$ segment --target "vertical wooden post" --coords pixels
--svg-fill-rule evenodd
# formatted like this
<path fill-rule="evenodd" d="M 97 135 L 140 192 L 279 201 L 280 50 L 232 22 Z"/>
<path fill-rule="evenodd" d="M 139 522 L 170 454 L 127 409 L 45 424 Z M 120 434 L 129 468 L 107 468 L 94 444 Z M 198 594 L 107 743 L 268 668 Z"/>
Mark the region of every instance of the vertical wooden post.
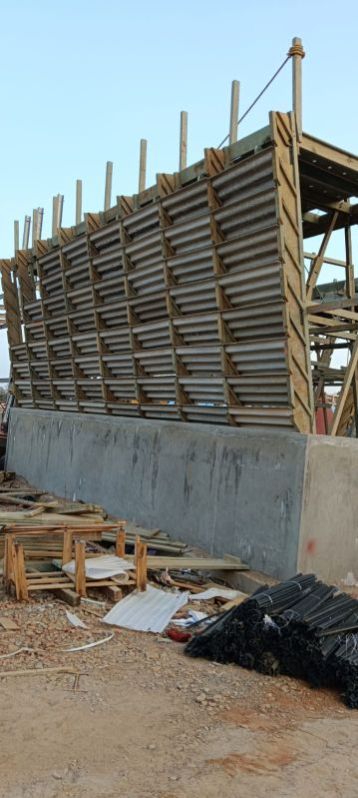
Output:
<path fill-rule="evenodd" d="M 124 525 L 120 523 L 119 528 L 116 537 L 116 556 L 121 558 L 125 558 L 125 550 L 126 534 Z"/>
<path fill-rule="evenodd" d="M 3 578 L 5 590 L 8 593 L 10 589 L 11 578 L 12 564 L 12 538 L 10 534 L 5 534 L 4 549 L 4 557 L 3 574 Z"/>
<path fill-rule="evenodd" d="M 14 547 L 16 553 L 17 565 L 17 571 L 19 590 L 19 596 L 20 600 L 28 600 L 28 589 L 26 577 L 25 562 L 24 552 L 24 548 L 22 544 L 15 542 Z"/>
<path fill-rule="evenodd" d="M 104 211 L 108 210 L 111 206 L 112 186 L 113 166 L 113 162 L 108 161 L 106 165 L 105 193 L 104 200 Z"/>
<path fill-rule="evenodd" d="M 28 592 L 25 569 L 24 551 L 22 543 L 12 542 L 12 561 L 14 581 L 15 582 L 16 598 L 19 600 L 28 600 Z"/>
<path fill-rule="evenodd" d="M 19 250 L 20 246 L 20 238 L 19 225 L 19 221 L 15 219 L 14 224 L 14 249 L 15 255 L 18 250 Z"/>
<path fill-rule="evenodd" d="M 141 541 L 140 537 L 137 535 L 135 545 L 135 553 L 136 575 L 136 583 L 138 591 L 145 591 L 147 586 L 147 545 Z"/>
<path fill-rule="evenodd" d="M 82 180 L 78 179 L 77 179 L 76 184 L 76 225 L 77 225 L 81 224 L 82 218 Z"/>
<path fill-rule="evenodd" d="M 30 232 L 31 224 L 31 217 L 27 215 L 25 215 L 23 234 L 22 247 L 23 251 L 24 250 L 28 249 L 29 245 Z"/>
<path fill-rule="evenodd" d="M 236 142 L 238 138 L 238 130 L 239 108 L 239 103 L 240 83 L 237 79 L 232 81 L 231 94 L 230 121 L 229 139 L 229 143 L 232 144 Z"/>
<path fill-rule="evenodd" d="M 146 179 L 147 157 L 147 140 L 141 138 L 140 143 L 140 154 L 139 173 L 138 190 L 138 194 L 145 190 L 146 184 Z"/>
<path fill-rule="evenodd" d="M 16 599 L 19 600 L 20 598 L 20 591 L 18 570 L 17 561 L 17 553 L 14 540 L 11 537 L 10 542 L 11 564 L 12 565 L 11 572 L 12 570 L 11 577 L 11 581 L 13 581 L 15 586 Z"/>
<path fill-rule="evenodd" d="M 292 56 L 292 95 L 293 109 L 296 119 L 297 135 L 299 142 L 302 137 L 302 59 L 304 58 L 305 54 L 302 44 L 302 40 L 295 36 L 292 41 L 292 46 L 288 54 Z"/>
<path fill-rule="evenodd" d="M 180 136 L 179 159 L 179 172 L 186 168 L 187 164 L 187 142 L 188 120 L 188 113 L 185 111 L 181 111 L 180 118 Z"/>
<path fill-rule="evenodd" d="M 62 565 L 64 565 L 72 560 L 72 556 L 73 536 L 71 529 L 65 528 L 64 533 L 63 542 Z"/>
<path fill-rule="evenodd" d="M 75 589 L 77 593 L 81 596 L 86 596 L 86 585 L 85 562 L 85 542 L 81 540 L 75 540 Z"/>

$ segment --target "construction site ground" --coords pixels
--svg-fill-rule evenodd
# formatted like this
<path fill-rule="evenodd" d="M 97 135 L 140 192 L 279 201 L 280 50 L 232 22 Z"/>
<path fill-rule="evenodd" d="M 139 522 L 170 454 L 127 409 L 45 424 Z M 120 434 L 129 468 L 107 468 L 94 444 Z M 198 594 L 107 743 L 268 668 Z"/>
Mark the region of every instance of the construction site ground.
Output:
<path fill-rule="evenodd" d="M 358 791 L 357 745 L 358 739 L 358 714 L 342 705 L 339 695 L 325 690 L 312 690 L 305 684 L 289 678 L 271 678 L 239 668 L 186 657 L 182 645 L 165 637 L 116 629 L 111 640 L 84 652 L 65 652 L 61 650 L 107 637 L 112 628 L 101 624 L 100 611 L 76 608 L 75 613 L 89 626 L 86 630 L 71 627 L 65 614 L 66 605 L 55 599 L 40 598 L 23 605 L 7 599 L 1 603 L 1 616 L 16 622 L 17 630 L 0 630 L 1 655 L 23 648 L 30 649 L 1 660 L 1 670 L 33 670 L 29 676 L 0 676 L 0 756 L 1 766 L 0 795 L 9 798 L 119 798 L 218 798 L 267 798 L 306 798 L 311 795 L 356 798 Z M 73 674 L 44 670 L 62 666 L 82 673 L 78 681 Z"/>

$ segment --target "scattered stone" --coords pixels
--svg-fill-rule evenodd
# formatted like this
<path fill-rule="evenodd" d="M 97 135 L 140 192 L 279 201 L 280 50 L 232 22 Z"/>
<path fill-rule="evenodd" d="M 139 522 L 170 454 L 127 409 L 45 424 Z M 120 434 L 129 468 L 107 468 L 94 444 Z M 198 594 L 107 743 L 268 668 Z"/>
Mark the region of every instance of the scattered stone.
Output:
<path fill-rule="evenodd" d="M 197 695 L 195 699 L 197 703 L 205 703 L 206 701 L 206 697 L 205 693 L 199 693 L 201 694 Z"/>

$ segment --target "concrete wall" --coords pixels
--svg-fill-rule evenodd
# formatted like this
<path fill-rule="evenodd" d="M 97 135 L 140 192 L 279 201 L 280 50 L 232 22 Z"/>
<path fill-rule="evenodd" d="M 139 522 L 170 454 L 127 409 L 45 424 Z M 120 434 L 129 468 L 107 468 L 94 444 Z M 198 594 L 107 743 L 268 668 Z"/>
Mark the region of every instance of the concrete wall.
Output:
<path fill-rule="evenodd" d="M 158 526 L 172 535 L 220 555 L 229 553 L 241 556 L 252 567 L 280 578 L 291 576 L 296 571 L 307 437 L 296 433 L 250 431 L 214 426 L 119 418 L 49 411 L 13 409 L 11 415 L 7 460 L 7 467 L 18 472 L 34 484 L 63 496 L 101 503 L 110 512 L 149 527 Z"/>
<path fill-rule="evenodd" d="M 241 556 L 251 567 L 279 578 L 289 577 L 297 570 L 314 571 L 327 581 L 338 581 L 352 571 L 358 580 L 358 440 L 288 433 L 251 431 L 212 426 L 65 413 L 14 409 L 11 414 L 7 459 L 7 467 L 20 473 L 35 485 L 69 498 L 87 500 L 102 504 L 108 511 L 148 527 L 159 526 L 171 535 L 220 555 L 229 553 Z"/>
<path fill-rule="evenodd" d="M 338 581 L 345 578 L 350 570 L 358 580 L 358 443 L 357 439 L 335 438 L 324 436 L 309 436 L 307 442 L 306 465 L 300 531 L 298 569 L 308 572 L 315 572 L 328 581 Z"/>

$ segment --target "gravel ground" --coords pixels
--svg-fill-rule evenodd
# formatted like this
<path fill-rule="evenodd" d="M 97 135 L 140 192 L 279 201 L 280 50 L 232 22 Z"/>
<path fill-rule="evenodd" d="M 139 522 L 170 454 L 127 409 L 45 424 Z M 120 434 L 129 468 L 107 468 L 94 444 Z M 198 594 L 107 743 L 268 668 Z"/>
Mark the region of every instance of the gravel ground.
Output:
<path fill-rule="evenodd" d="M 111 630 L 92 614 L 78 607 L 73 611 L 89 625 L 88 631 L 71 628 L 65 615 L 66 606 L 50 597 L 20 605 L 12 601 L 2 602 L 0 614 L 17 622 L 17 631 L 0 630 L 0 655 L 7 654 L 21 647 L 32 649 L 0 660 L 0 710 L 2 720 L 0 738 L 0 795 L 9 798 L 118 798 L 119 794 L 128 798 L 261 798 L 306 798 L 310 796 L 356 798 L 358 791 L 358 771 L 355 754 L 358 741 L 358 714 L 347 709 L 336 694 L 324 690 L 314 691 L 301 682 L 286 678 L 270 678 L 232 666 L 224 666 L 202 660 L 192 660 L 183 654 L 183 646 L 165 637 L 115 630 L 113 639 L 87 652 L 68 653 L 61 650 L 107 636 Z M 45 668 L 64 666 L 82 673 L 77 681 L 73 674 L 46 673 Z M 35 672 L 28 676 L 1 676 L 5 670 L 29 669 Z"/>

